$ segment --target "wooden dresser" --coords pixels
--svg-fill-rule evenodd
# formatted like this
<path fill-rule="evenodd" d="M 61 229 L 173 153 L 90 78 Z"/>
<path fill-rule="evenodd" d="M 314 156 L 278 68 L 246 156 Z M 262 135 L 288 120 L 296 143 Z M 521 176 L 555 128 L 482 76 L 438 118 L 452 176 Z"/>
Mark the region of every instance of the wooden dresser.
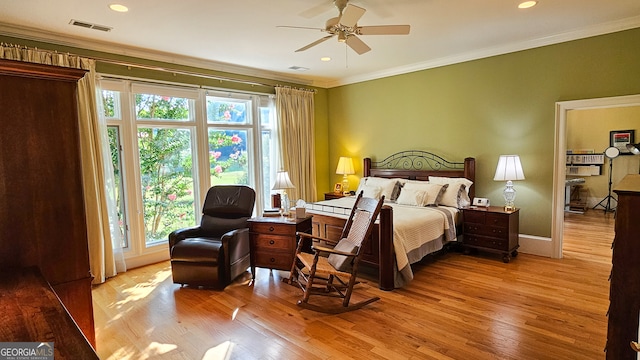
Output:
<path fill-rule="evenodd" d="M 606 358 L 613 360 L 637 360 L 637 354 L 630 346 L 630 341 L 638 341 L 638 320 L 640 313 L 640 175 L 635 174 L 626 176 L 613 190 L 618 195 L 615 224 L 615 236 L 613 245 L 612 268 L 610 279 L 610 305 L 608 313 L 608 329 L 606 351 Z"/>
<path fill-rule="evenodd" d="M 262 217 L 260 218 L 253 218 L 248 220 L 250 232 L 251 258 L 251 266 L 252 278 L 255 279 L 255 267 L 261 267 L 289 271 L 293 263 L 297 246 L 297 239 L 296 232 L 302 232 L 311 233 L 312 229 L 312 217 L 308 216 L 304 218 Z"/>
<path fill-rule="evenodd" d="M 86 71 L 6 60 L 0 60 L 0 107 L 2 115 L 0 123 L 0 229 L 0 268 L 5 278 L 15 269 L 26 267 L 37 267 L 44 278 L 53 289 L 91 344 L 95 345 L 95 335 L 91 291 L 92 277 L 90 273 L 80 154 L 77 94 L 77 81 L 84 76 Z"/>
<path fill-rule="evenodd" d="M 517 256 L 517 250 L 519 246 L 519 208 L 512 211 L 505 211 L 503 207 L 492 206 L 490 207 L 475 207 L 463 209 L 464 235 L 463 244 L 465 248 L 471 248 L 500 253 L 503 255 L 503 262 L 508 263 L 512 257 Z"/>

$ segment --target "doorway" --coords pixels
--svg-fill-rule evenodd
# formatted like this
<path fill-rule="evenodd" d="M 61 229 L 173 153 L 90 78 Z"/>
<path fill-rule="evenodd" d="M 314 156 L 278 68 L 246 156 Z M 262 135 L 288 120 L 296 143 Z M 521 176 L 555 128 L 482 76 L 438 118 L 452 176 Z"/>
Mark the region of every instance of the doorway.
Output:
<path fill-rule="evenodd" d="M 554 153 L 554 164 L 552 226 L 552 258 L 562 258 L 563 254 L 564 206 L 565 208 L 565 175 L 566 165 L 567 135 L 567 120 L 568 112 L 572 110 L 602 109 L 607 108 L 635 106 L 640 106 L 640 95 L 625 96 L 579 100 L 560 102 L 556 103 L 556 111 Z"/>

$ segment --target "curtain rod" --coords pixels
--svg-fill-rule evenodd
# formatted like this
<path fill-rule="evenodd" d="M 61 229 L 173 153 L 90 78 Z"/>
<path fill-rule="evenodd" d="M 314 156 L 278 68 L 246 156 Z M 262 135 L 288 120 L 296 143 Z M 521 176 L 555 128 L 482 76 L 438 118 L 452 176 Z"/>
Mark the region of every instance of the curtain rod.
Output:
<path fill-rule="evenodd" d="M 87 57 L 99 62 L 112 64 L 121 66 L 132 67 L 142 69 L 166 72 L 183 75 L 193 76 L 215 80 L 232 82 L 255 86 L 260 86 L 273 88 L 281 85 L 275 84 L 276 85 L 239 79 L 216 75 L 206 74 L 198 72 L 185 70 L 171 69 L 160 66 L 155 66 L 139 64 L 131 62 L 122 61 L 98 57 Z M 10 47 L 29 49 L 26 45 L 21 45 L 2 42 L 0 45 Z M 56 54 L 61 53 L 56 50 L 45 50 L 35 47 L 32 49 L 52 54 Z M 68 53 L 66 54 L 80 57 L 80 55 Z M 304 89 L 311 91 L 317 92 L 312 89 Z"/>

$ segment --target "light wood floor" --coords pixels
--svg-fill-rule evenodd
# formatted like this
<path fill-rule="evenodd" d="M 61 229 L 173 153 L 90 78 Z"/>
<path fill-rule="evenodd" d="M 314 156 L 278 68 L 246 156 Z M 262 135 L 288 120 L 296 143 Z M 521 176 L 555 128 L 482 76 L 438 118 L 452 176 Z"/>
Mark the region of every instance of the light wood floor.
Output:
<path fill-rule="evenodd" d="M 287 273 L 258 269 L 256 286 L 247 286 L 248 275 L 221 291 L 182 288 L 172 283 L 169 261 L 128 271 L 96 287 L 93 291 L 98 353 L 102 359 L 433 359 L 603 359 L 606 336 L 606 313 L 608 306 L 608 277 L 610 270 L 610 246 L 613 239 L 613 215 L 590 210 L 586 215 L 566 214 L 565 259 L 559 260 L 523 254 L 506 264 L 495 254 L 464 255 L 453 251 L 415 266 L 415 279 L 407 288 L 385 293 L 369 282 L 358 285 L 358 294 L 380 296 L 381 300 L 354 312 L 338 315 L 328 315 L 300 309 L 295 305 L 301 294 L 299 289 L 280 282 Z"/>

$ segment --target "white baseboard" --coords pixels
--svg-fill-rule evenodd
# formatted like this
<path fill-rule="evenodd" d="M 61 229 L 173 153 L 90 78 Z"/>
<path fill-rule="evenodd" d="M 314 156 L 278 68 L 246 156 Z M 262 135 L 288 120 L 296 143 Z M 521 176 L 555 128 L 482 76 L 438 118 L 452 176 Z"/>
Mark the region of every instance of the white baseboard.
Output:
<path fill-rule="evenodd" d="M 552 257 L 553 252 L 552 239 L 550 238 L 541 237 L 528 235 L 519 234 L 519 246 L 518 252 L 535 255 L 547 257 Z"/>
<path fill-rule="evenodd" d="M 127 269 L 131 269 L 151 264 L 157 263 L 163 261 L 169 260 L 169 251 L 165 249 L 162 251 L 158 251 L 147 254 L 129 258 L 125 258 L 125 262 Z"/>

